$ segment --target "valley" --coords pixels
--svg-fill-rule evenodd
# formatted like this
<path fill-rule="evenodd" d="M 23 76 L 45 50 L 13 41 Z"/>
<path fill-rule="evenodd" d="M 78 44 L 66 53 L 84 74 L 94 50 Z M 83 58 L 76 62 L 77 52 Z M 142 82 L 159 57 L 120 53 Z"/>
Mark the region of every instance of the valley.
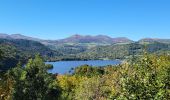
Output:
<path fill-rule="evenodd" d="M 44 40 L 31 37 L 24 36 L 19 34 L 7 35 L 9 34 L 0 34 L 0 49 L 7 52 L 3 53 L 5 57 L 1 65 L 5 65 L 3 69 L 8 69 L 12 66 L 17 66 L 15 65 L 19 62 L 24 63 L 30 58 L 34 57 L 35 54 L 39 54 L 44 57 L 42 58 L 46 61 L 60 61 L 81 60 L 106 60 L 123 59 L 127 59 L 132 57 L 133 56 L 138 56 L 142 55 L 145 51 L 149 53 L 156 54 L 169 54 L 170 48 L 170 39 L 154 39 L 150 38 L 142 39 L 138 41 L 134 41 L 127 38 L 120 37 L 116 38 L 112 38 L 104 35 L 92 36 L 88 36 L 74 35 L 64 39 L 56 40 Z M 13 63 L 7 63 L 10 59 Z"/>

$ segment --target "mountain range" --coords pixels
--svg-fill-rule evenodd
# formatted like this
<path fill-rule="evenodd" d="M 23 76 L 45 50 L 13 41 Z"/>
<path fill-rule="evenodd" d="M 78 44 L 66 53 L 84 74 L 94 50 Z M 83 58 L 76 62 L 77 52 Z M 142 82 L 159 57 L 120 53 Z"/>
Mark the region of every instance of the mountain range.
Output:
<path fill-rule="evenodd" d="M 38 41 L 44 44 L 57 43 L 90 43 L 107 44 L 118 43 L 131 42 L 133 41 L 129 39 L 124 37 L 112 38 L 108 36 L 104 35 L 100 35 L 94 36 L 87 35 L 85 36 L 76 34 L 67 38 L 63 39 L 55 40 L 46 40 L 30 37 L 19 34 L 11 34 L 11 35 L 0 33 L 0 38 L 7 39 L 22 39 L 29 40 Z"/>
<path fill-rule="evenodd" d="M 130 43 L 135 41 L 129 39 L 125 37 L 118 37 L 114 38 L 104 35 L 90 36 L 92 35 L 85 35 L 85 36 L 77 34 L 71 36 L 63 39 L 49 40 L 45 40 L 37 38 L 33 38 L 33 37 L 26 36 L 19 34 L 13 34 L 9 35 L 9 34 L 0 33 L 0 38 L 7 39 L 18 39 L 31 40 L 41 42 L 41 43 L 46 45 L 51 44 L 56 44 L 60 43 L 61 44 L 68 43 L 66 44 L 70 43 L 74 44 L 81 43 L 90 43 L 105 44 L 123 43 Z M 137 41 L 135 42 L 155 42 L 155 41 L 163 43 L 170 43 L 170 39 L 166 39 L 152 38 L 144 38 Z"/>

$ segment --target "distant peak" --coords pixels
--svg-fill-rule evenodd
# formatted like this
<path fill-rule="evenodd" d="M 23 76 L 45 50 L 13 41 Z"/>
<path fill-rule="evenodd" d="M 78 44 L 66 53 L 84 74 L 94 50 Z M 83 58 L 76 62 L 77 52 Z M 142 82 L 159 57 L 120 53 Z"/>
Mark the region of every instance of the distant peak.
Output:
<path fill-rule="evenodd" d="M 90 35 L 82 35 L 76 34 L 71 36 L 72 37 L 88 37 L 86 38 L 91 37 L 95 37 L 93 38 L 98 37 L 110 37 L 106 35 L 98 35 L 94 36 Z"/>
<path fill-rule="evenodd" d="M 105 35 L 96 35 L 96 37 L 106 37 L 111 38 L 109 36 Z"/>
<path fill-rule="evenodd" d="M 11 34 L 11 36 L 24 36 L 18 33 L 16 34 Z"/>
<path fill-rule="evenodd" d="M 130 38 L 124 37 L 115 37 L 118 39 L 128 39 Z"/>
<path fill-rule="evenodd" d="M 70 37 L 82 37 L 82 35 L 76 34 L 75 34 Z"/>

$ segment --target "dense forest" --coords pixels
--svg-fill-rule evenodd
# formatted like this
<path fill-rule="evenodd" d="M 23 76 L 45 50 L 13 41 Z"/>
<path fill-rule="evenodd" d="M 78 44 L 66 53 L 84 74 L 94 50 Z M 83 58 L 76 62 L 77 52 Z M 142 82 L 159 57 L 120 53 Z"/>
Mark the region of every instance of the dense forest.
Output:
<path fill-rule="evenodd" d="M 47 66 L 40 55 L 36 55 L 34 59 L 29 59 L 24 68 L 21 63 L 18 63 L 17 66 L 7 71 L 1 71 L 0 78 L 0 99 L 3 100 L 83 100 L 100 100 L 111 100 L 115 99 L 119 100 L 144 99 L 161 100 L 170 99 L 170 68 L 170 56 L 165 54 L 161 55 L 147 54 L 149 53 L 143 52 L 142 56 L 131 59 L 125 60 L 122 64 L 113 66 L 97 67 L 86 65 L 81 66 L 74 69 L 74 73 L 70 74 L 61 75 L 55 74 L 51 74 L 47 72 L 48 68 L 48 64 Z M 5 51 L 1 51 L 0 56 L 1 60 L 4 58 L 3 53 Z"/>

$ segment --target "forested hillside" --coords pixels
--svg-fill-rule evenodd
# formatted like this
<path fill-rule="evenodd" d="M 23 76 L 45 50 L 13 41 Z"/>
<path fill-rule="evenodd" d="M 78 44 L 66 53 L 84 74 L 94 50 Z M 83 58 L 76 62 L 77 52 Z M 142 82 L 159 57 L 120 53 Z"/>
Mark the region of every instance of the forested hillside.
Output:
<path fill-rule="evenodd" d="M 143 51 L 145 50 L 149 53 L 162 54 L 169 54 L 170 50 L 170 44 L 166 38 L 166 43 L 164 39 L 144 39 L 137 42 L 134 42 L 128 39 L 124 38 L 109 38 L 111 37 L 101 35 L 97 36 L 85 36 L 75 35 L 71 37 L 57 41 L 43 40 L 24 36 L 18 34 L 14 35 L 2 35 L 1 33 L 0 45 L 0 49 L 7 52 L 4 52 L 4 57 L 2 62 L 3 68 L 1 68 L 1 70 L 16 66 L 16 65 L 19 61 L 23 63 L 29 58 L 33 58 L 35 54 L 39 54 L 44 57 L 42 58 L 47 61 L 69 60 L 105 60 L 110 59 L 108 60 L 117 59 L 126 59 L 133 56 L 140 56 Z M 103 42 L 100 41 L 101 38 Z"/>
<path fill-rule="evenodd" d="M 25 63 L 29 58 L 33 58 L 36 54 L 39 54 L 43 56 L 45 58 L 43 59 L 48 59 L 52 57 L 62 55 L 62 53 L 60 53 L 57 51 L 52 50 L 42 44 L 38 42 L 29 40 L 15 39 L 10 39 L 12 40 L 6 39 L 0 39 L 0 50 L 5 51 L 2 55 L 3 55 L 3 60 L 2 58 L 1 65 L 2 63 L 3 67 L 1 67 L 1 70 L 16 66 L 16 64 L 20 61 L 21 63 Z"/>
<path fill-rule="evenodd" d="M 167 54 L 170 50 L 170 44 L 163 43 L 157 42 L 153 42 L 146 44 L 142 44 L 138 42 L 134 42 L 136 43 L 124 44 L 114 44 L 107 46 L 98 46 L 88 50 L 82 53 L 77 54 L 77 57 L 81 59 L 125 59 L 131 56 L 136 55 L 141 55 L 144 50 L 148 52 L 149 53 L 154 53 L 158 54 L 165 53 Z"/>

